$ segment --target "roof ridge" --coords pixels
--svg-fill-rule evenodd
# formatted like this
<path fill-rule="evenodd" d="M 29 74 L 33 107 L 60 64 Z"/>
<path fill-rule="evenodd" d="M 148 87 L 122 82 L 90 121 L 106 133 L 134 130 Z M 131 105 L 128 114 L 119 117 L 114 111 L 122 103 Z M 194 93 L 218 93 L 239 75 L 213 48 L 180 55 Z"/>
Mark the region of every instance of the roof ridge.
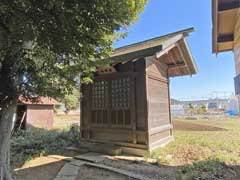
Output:
<path fill-rule="evenodd" d="M 167 34 L 160 36 L 159 36 L 149 39 L 135 43 L 124 46 L 114 49 L 114 51 L 116 51 L 121 50 L 126 48 L 135 46 L 143 44 L 147 42 L 156 41 L 154 40 L 159 40 L 169 37 L 174 36 L 180 34 L 193 32 L 195 30 L 192 26 L 191 28 L 189 28 L 181 30 Z"/>

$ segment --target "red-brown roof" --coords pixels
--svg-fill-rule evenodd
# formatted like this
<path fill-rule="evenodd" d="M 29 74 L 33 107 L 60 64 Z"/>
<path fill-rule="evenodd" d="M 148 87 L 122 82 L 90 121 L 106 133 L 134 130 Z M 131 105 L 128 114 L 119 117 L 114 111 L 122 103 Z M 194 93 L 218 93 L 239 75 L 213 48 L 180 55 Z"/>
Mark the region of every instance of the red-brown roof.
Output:
<path fill-rule="evenodd" d="M 20 103 L 28 105 L 34 104 L 39 105 L 53 105 L 58 104 L 58 103 L 55 99 L 47 97 L 39 97 L 36 101 L 26 100 L 25 98 L 21 97 L 19 97 L 19 99 Z"/>

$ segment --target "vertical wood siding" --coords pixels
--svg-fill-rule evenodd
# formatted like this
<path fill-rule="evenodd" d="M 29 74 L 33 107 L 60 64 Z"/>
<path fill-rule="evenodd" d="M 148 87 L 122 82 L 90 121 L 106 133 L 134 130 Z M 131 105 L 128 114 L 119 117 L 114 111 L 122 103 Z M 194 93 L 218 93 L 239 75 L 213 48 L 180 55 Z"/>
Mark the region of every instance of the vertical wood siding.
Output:
<path fill-rule="evenodd" d="M 158 144 L 163 139 L 167 138 L 171 136 L 171 128 L 172 128 L 171 124 L 169 106 L 170 102 L 168 75 L 167 74 L 168 69 L 166 65 L 152 58 L 153 59 L 148 59 L 147 69 L 146 70 L 148 94 L 148 120 L 149 142 L 149 147 L 152 148 Z"/>

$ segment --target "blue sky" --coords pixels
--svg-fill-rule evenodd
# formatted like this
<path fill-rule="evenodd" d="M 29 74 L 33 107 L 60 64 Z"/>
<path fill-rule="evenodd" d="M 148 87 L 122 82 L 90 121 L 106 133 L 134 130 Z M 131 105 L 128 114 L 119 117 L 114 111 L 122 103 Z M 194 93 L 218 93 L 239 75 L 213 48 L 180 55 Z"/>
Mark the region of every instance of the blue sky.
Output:
<path fill-rule="evenodd" d="M 117 42 L 115 47 L 118 47 L 130 44 L 183 29 L 191 27 L 195 27 L 195 32 L 191 34 L 187 39 L 199 70 L 198 74 L 191 77 L 188 76 L 172 78 L 171 81 L 171 98 L 196 98 L 210 95 L 213 91 L 234 92 L 234 83 L 233 79 L 235 75 L 234 58 L 232 52 L 222 53 L 217 56 L 212 53 L 212 39 L 211 35 L 212 31 L 211 6 L 211 0 L 203 0 L 199 1 L 191 0 L 149 0 L 148 4 L 146 5 L 145 10 L 140 16 L 140 20 L 130 27 L 128 36 L 124 39 Z"/>

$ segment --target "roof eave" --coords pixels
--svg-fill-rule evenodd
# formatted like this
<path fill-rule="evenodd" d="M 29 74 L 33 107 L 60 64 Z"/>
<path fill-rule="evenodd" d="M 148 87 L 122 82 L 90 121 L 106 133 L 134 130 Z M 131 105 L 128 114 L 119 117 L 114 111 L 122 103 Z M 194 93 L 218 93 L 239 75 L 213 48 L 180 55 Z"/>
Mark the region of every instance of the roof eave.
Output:
<path fill-rule="evenodd" d="M 218 16 L 217 11 L 218 13 L 218 0 L 212 0 L 212 21 L 213 25 L 212 36 L 213 36 L 212 49 L 213 53 L 217 53 L 218 52 L 217 45 L 217 33 L 218 35 L 217 31 L 218 33 L 217 23 L 218 19 L 217 21 Z"/>
<path fill-rule="evenodd" d="M 233 43 L 234 41 L 234 26 L 231 31 L 227 30 L 227 32 L 222 29 L 222 27 L 229 27 L 229 26 L 228 22 L 232 22 L 234 24 L 236 20 L 234 15 L 240 7 L 240 3 L 236 4 L 237 0 L 236 2 L 223 3 L 222 1 L 218 0 L 212 0 L 212 23 L 213 27 L 212 32 L 212 52 L 214 53 L 218 53 L 228 51 L 233 49 L 233 46 L 230 46 L 229 43 Z M 230 36 L 232 36 L 232 39 L 229 39 Z M 222 40 L 223 37 L 226 40 Z M 226 17 L 225 18 L 225 19 L 222 18 Z"/>
<path fill-rule="evenodd" d="M 192 63 L 193 68 L 192 69 L 192 74 L 189 75 L 192 75 L 197 74 L 199 70 L 198 70 L 195 59 L 194 58 L 192 54 L 191 49 L 190 49 L 187 41 L 185 40 L 187 39 L 184 39 L 185 49 L 186 47 L 186 52 L 189 52 L 187 53 L 191 63 Z"/>

